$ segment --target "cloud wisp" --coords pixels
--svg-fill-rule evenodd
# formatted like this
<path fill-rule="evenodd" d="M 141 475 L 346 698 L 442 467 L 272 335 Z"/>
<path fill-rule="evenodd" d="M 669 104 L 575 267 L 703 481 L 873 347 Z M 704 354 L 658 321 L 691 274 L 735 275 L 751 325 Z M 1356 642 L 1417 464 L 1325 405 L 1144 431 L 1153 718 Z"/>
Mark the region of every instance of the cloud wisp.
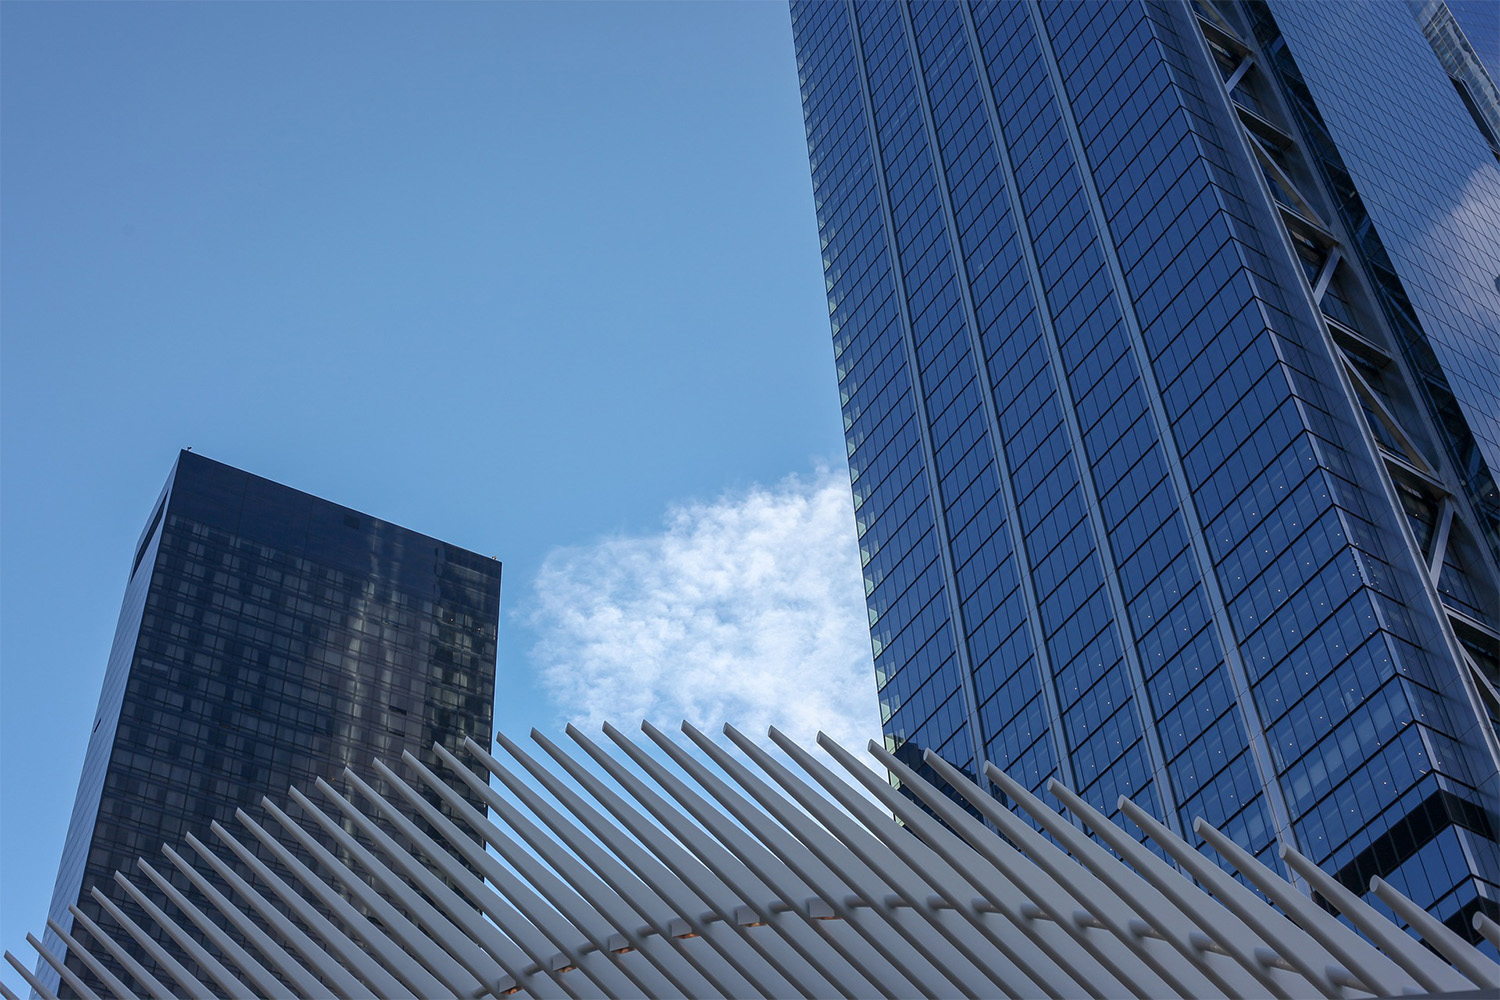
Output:
<path fill-rule="evenodd" d="M 660 534 L 605 539 L 591 546 L 556 550 L 547 557 L 538 576 L 529 621 L 540 637 L 533 652 L 553 701 L 565 718 L 592 732 L 606 719 L 626 726 L 644 717 L 668 726 L 684 719 L 713 731 L 726 721 L 759 739 L 772 724 L 806 746 L 820 729 L 846 746 L 857 749 L 880 732 L 866 613 L 846 479 L 822 470 L 810 478 L 792 476 L 773 486 L 671 508 Z"/>

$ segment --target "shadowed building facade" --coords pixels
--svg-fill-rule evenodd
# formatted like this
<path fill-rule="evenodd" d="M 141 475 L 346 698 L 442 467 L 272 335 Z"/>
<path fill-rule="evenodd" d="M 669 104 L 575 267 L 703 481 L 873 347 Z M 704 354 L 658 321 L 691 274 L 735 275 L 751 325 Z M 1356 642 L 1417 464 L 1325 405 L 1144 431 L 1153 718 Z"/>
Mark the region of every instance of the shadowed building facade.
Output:
<path fill-rule="evenodd" d="M 1110 816 L 1123 794 L 1188 838 L 1199 815 L 1278 871 L 1277 845 L 1291 846 L 1360 894 L 1377 876 L 1473 940 L 1472 914 L 1495 914 L 1500 888 L 1496 841 L 1500 504 L 1493 475 L 1500 463 L 1500 173 L 1487 143 L 1405 4 L 1111 2 L 792 2 L 791 8 L 886 745 L 914 765 L 928 749 L 977 776 L 988 760 L 1037 791 L 1054 775 Z"/>
<path fill-rule="evenodd" d="M 491 726 L 501 568 L 497 561 L 184 451 L 147 523 L 134 559 L 48 918 L 73 928 L 69 905 L 130 942 L 108 905 L 148 928 L 146 912 L 114 879 L 115 871 L 136 874 L 136 857 L 159 858 L 161 845 L 192 835 L 209 840 L 211 823 L 233 824 L 237 808 L 259 816 L 261 798 L 337 776 L 347 764 L 363 768 L 375 757 L 396 758 L 406 749 L 435 767 L 434 741 L 456 751 L 467 737 L 485 738 Z M 98 981 L 70 956 L 69 966 L 98 990 Z M 58 974 L 41 965 L 37 971 L 56 989 Z M 454 783 L 471 803 L 480 803 L 473 791 Z M 62 954 L 60 938 L 49 932 L 47 942 Z"/>

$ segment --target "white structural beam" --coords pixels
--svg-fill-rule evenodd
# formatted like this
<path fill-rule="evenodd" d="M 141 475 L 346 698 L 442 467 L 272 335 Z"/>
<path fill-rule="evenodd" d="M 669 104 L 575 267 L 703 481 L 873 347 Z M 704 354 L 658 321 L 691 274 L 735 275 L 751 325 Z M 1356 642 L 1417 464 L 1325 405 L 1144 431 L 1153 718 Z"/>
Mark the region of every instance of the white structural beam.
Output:
<path fill-rule="evenodd" d="M 872 742 L 868 754 L 900 783 L 899 793 L 854 753 L 819 735 L 823 757 L 772 729 L 768 745 L 725 726 L 727 745 L 684 723 L 685 744 L 644 723 L 644 743 L 605 726 L 612 751 L 569 726 L 580 756 L 533 732 L 540 755 L 501 735 L 505 761 L 469 740 L 467 762 L 440 748 L 441 774 L 404 755 L 405 776 L 376 761 L 369 781 L 350 772 L 287 796 L 296 815 L 267 800 L 264 823 L 239 815 L 248 838 L 214 826 L 220 849 L 188 837 L 191 855 L 165 846 L 166 858 L 192 890 L 141 860 L 149 885 L 115 877 L 154 927 L 149 931 L 96 891 L 104 922 L 72 909 L 72 926 L 49 925 L 67 950 L 54 955 L 27 938 L 75 995 L 106 997 L 600 997 L 1193 997 L 1361 998 L 1476 993 L 1500 989 L 1500 966 L 1379 879 L 1370 890 L 1412 928 L 1410 934 L 1293 851 L 1281 856 L 1348 925 L 1202 820 L 1193 828 L 1223 860 L 1212 862 L 1134 802 L 1119 800 L 1128 830 L 1055 781 L 1047 787 L 1059 810 L 991 765 L 985 773 L 1016 811 L 940 758 L 927 754 L 935 785 Z M 1474 930 L 1500 944 L 1500 927 L 1481 915 Z M 38 978 L 6 953 L 40 997 L 51 997 Z M 489 809 L 481 813 L 456 792 L 473 790 Z"/>

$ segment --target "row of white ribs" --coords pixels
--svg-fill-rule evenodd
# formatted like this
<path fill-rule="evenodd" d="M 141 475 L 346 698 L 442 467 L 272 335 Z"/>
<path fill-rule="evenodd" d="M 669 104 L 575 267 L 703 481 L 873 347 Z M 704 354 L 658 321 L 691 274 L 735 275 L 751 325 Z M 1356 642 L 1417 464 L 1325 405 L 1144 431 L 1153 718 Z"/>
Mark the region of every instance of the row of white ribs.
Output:
<path fill-rule="evenodd" d="M 537 997 L 1351 997 L 1451 993 L 1500 988 L 1500 967 L 1394 889 L 1375 879 L 1371 891 L 1425 940 L 1430 950 L 1294 851 L 1282 849 L 1282 860 L 1359 930 L 1359 935 L 1201 819 L 1194 830 L 1275 906 L 1270 905 L 1127 799 L 1119 807 L 1177 867 L 1172 867 L 1061 784 L 1048 785 L 1076 825 L 991 765 L 986 776 L 1052 836 L 1050 840 L 937 756 L 926 755 L 931 768 L 1002 836 L 872 742 L 868 751 L 943 822 L 919 808 L 848 751 L 819 735 L 832 767 L 773 729 L 769 734 L 801 774 L 731 727 L 724 728 L 738 755 L 684 724 L 697 755 L 645 723 L 655 755 L 607 725 L 616 755 L 569 727 L 591 767 L 536 732 L 533 738 L 567 780 L 502 734 L 496 739 L 518 765 L 509 768 L 471 740 L 465 748 L 510 794 L 504 797 L 439 746 L 448 780 L 405 754 L 412 782 L 375 761 L 391 799 L 348 770 L 349 795 L 317 781 L 323 806 L 293 788 L 301 821 L 266 800 L 267 813 L 323 870 L 309 870 L 271 831 L 241 812 L 239 820 L 297 883 L 273 874 L 239 838 L 216 824 L 212 832 L 257 878 L 251 885 L 197 837 L 187 839 L 199 862 L 166 846 L 164 855 L 199 891 L 190 901 L 144 859 L 139 868 L 178 911 L 171 917 L 122 873 L 115 879 L 198 966 L 194 975 L 96 889 L 95 897 L 119 927 L 113 935 L 73 907 L 72 930 L 48 922 L 68 950 L 117 997 L 478 997 L 521 994 Z M 62 959 L 27 939 L 78 996 L 96 996 Z M 485 799 L 490 817 L 469 806 L 447 783 L 456 778 Z M 134 986 L 113 975 L 95 955 L 102 949 L 130 971 Z M 129 937 L 153 957 L 157 971 L 147 971 L 120 942 Z M 8 951 L 6 957 L 44 1000 L 54 995 Z M 1498 948 L 1500 927 L 1479 914 L 1474 927 Z M 443 838 L 439 844 L 405 816 L 418 812 Z M 432 807 L 423 791 L 442 797 L 462 827 Z M 203 876 L 201 863 L 234 891 L 230 899 Z M 183 929 L 191 924 L 216 954 Z"/>

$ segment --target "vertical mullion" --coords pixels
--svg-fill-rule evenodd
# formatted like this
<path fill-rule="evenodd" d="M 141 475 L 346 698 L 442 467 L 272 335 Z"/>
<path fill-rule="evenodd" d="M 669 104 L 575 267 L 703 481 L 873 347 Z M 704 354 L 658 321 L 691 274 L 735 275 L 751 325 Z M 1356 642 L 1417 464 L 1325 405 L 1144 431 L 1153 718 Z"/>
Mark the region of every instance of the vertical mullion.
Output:
<path fill-rule="evenodd" d="M 1048 715 L 1048 728 L 1058 771 L 1072 787 L 1079 787 L 1067 747 L 1055 686 L 1051 658 L 1038 619 L 1040 613 L 1030 559 L 1020 527 L 1018 506 L 1003 449 L 1003 439 L 994 403 L 994 390 L 980 340 L 979 325 L 963 249 L 955 234 L 951 247 L 958 286 L 978 381 L 1003 502 L 1006 509 L 1007 528 L 1026 605 L 1026 622 L 1041 679 L 1040 689 Z M 915 78 L 947 232 L 954 234 L 960 232 L 951 202 L 946 169 L 942 161 L 930 99 L 908 2 L 901 2 L 903 21 L 912 55 Z M 977 78 L 979 49 L 970 33 L 971 60 L 976 64 L 976 90 L 984 91 L 984 80 Z M 969 23 L 968 6 L 961 4 L 966 27 Z"/>
<path fill-rule="evenodd" d="M 990 789 L 989 779 L 984 776 L 984 758 L 971 666 L 951 550 L 951 540 L 935 459 L 920 366 L 913 337 L 905 280 L 903 276 L 873 100 L 860 32 L 855 0 L 846 0 L 856 67 L 869 135 L 872 162 L 895 289 L 920 438 L 938 542 L 939 556 L 954 642 L 973 753 L 976 779 Z"/>

